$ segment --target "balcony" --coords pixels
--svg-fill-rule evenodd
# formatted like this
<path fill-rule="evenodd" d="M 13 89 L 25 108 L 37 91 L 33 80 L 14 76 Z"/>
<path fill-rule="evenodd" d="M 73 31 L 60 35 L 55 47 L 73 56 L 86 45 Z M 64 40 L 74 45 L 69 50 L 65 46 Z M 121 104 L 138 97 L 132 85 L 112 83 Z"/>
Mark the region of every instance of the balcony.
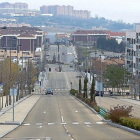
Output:
<path fill-rule="evenodd" d="M 127 68 L 129 72 L 133 72 L 133 68 L 131 64 L 127 64 L 126 67 Z"/>
<path fill-rule="evenodd" d="M 126 47 L 133 48 L 133 44 L 131 44 L 128 42 L 127 41 Z"/>
<path fill-rule="evenodd" d="M 132 61 L 133 60 L 133 56 L 127 55 L 127 59 Z"/>
<path fill-rule="evenodd" d="M 137 57 L 140 57 L 140 49 L 137 49 L 136 54 Z"/>
<path fill-rule="evenodd" d="M 140 71 L 140 62 L 137 62 L 136 65 L 136 69 Z"/>
<path fill-rule="evenodd" d="M 140 39 L 136 39 L 135 45 L 136 43 L 137 45 L 140 44 Z"/>

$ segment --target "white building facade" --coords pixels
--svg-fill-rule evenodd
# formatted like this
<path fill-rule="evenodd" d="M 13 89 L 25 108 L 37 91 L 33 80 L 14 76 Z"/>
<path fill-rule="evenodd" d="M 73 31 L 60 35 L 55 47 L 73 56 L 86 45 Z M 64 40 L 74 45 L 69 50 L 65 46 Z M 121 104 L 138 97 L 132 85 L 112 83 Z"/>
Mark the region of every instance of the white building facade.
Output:
<path fill-rule="evenodd" d="M 125 55 L 126 53 L 125 65 L 129 72 L 133 73 L 133 75 L 140 75 L 140 25 L 138 25 L 137 24 L 136 29 L 135 31 L 126 31 L 126 44 Z"/>

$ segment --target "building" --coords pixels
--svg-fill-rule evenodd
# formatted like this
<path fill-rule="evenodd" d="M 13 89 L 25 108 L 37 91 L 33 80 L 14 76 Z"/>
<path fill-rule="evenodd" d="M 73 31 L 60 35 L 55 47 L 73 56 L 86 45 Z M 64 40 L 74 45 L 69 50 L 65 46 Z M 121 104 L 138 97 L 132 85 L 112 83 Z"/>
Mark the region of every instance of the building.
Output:
<path fill-rule="evenodd" d="M 116 32 L 106 31 L 104 31 L 108 34 L 107 39 L 115 38 L 119 45 L 122 41 L 124 42 L 125 41 L 126 33 L 124 32 Z"/>
<path fill-rule="evenodd" d="M 13 3 L 3 2 L 5 3 L 0 3 L 0 12 L 1 14 L 10 13 L 23 13 L 28 11 L 28 4 L 24 3 L 17 3 L 11 4 Z"/>
<path fill-rule="evenodd" d="M 80 43 L 91 44 L 95 46 L 97 44 L 97 40 L 99 37 L 103 37 L 107 38 L 105 37 L 109 34 L 107 34 L 103 31 L 93 30 L 79 30 L 75 32 L 74 32 L 72 36 L 73 42 L 76 43 Z"/>
<path fill-rule="evenodd" d="M 125 52 L 126 56 L 125 65 L 126 63 L 126 68 L 128 68 L 129 72 L 133 73 L 133 75 L 140 75 L 140 25 L 136 25 L 136 30 L 134 31 L 126 31 L 126 48 Z"/>
<path fill-rule="evenodd" d="M 90 12 L 86 10 L 74 10 L 73 12 L 73 16 L 78 18 L 85 19 L 90 19 Z"/>
<path fill-rule="evenodd" d="M 83 19 L 90 19 L 91 15 L 90 17 L 90 12 L 86 10 L 74 10 L 73 6 L 68 5 L 68 6 L 61 5 L 63 6 L 55 5 L 51 5 L 47 6 L 43 5 L 44 6 L 40 7 L 41 14 L 49 14 L 58 15 L 62 15 L 71 16 Z"/>
<path fill-rule="evenodd" d="M 41 14 L 46 14 L 61 15 L 67 15 L 72 16 L 73 12 L 73 6 L 67 5 L 69 6 L 66 6 L 62 5 L 64 6 L 55 5 L 51 5 L 47 6 L 43 5 L 44 6 L 40 7 Z"/>
<path fill-rule="evenodd" d="M 0 54 L 0 58 L 2 58 L 9 57 L 10 55 L 9 51 L 11 48 L 11 55 L 13 58 L 17 57 L 17 50 L 18 52 L 19 57 L 23 57 L 21 56 L 21 52 L 24 52 L 24 55 L 26 52 L 26 55 L 28 58 L 35 57 L 35 52 L 36 48 L 43 48 L 44 46 L 43 47 L 44 32 L 42 30 L 35 27 L 28 27 L 25 26 L 21 27 L 6 27 L 0 28 L 0 50 L 1 50 Z M 15 38 L 15 39 L 12 38 L 16 37 Z M 20 46 L 21 45 L 23 46 Z M 25 58 L 25 55 L 24 56 Z"/>
<path fill-rule="evenodd" d="M 59 42 L 63 44 L 69 43 L 69 42 L 71 39 L 71 34 L 55 34 L 55 42 Z"/>

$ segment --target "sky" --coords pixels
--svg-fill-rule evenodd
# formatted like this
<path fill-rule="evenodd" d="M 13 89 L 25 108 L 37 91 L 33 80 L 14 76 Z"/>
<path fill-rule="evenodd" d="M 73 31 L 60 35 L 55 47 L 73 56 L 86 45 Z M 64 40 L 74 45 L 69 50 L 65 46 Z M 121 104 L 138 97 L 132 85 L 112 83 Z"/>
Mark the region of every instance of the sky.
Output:
<path fill-rule="evenodd" d="M 12 3 L 19 2 L 23 2 L 28 4 L 29 9 L 40 9 L 40 6 L 45 5 L 70 5 L 74 7 L 74 10 L 86 10 L 91 11 L 91 17 L 95 17 L 95 15 L 98 15 L 98 17 L 103 17 L 110 20 L 114 20 L 116 21 L 121 20 L 126 23 L 136 23 L 140 22 L 140 5 L 140 0 L 15 0 L 3 0 L 0 2 L 8 2 Z"/>

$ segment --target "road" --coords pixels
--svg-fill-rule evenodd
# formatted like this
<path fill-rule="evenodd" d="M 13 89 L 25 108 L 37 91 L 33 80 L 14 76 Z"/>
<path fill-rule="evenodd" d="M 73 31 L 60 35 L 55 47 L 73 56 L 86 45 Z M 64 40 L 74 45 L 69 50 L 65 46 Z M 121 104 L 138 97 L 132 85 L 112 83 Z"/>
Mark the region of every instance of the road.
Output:
<path fill-rule="evenodd" d="M 72 61 L 73 61 L 75 57 L 74 54 L 74 47 L 72 46 L 67 47 L 65 46 L 59 45 L 59 50 L 60 58 L 60 62 L 63 62 L 64 64 L 68 64 Z M 50 55 L 48 59 L 51 60 L 53 60 L 54 53 L 55 55 L 57 63 L 58 61 L 58 46 L 56 45 L 52 45 L 51 44 L 50 49 L 48 53 Z"/>
<path fill-rule="evenodd" d="M 133 134 L 128 132 L 108 125 L 100 120 L 100 118 L 79 102 L 74 98 L 68 94 L 68 90 L 70 88 L 70 84 L 68 78 L 72 77 L 73 76 L 71 80 L 74 79 L 73 82 L 75 84 L 79 81 L 75 78 L 73 78 L 75 74 L 76 73 L 71 72 L 71 74 L 66 72 L 59 72 L 53 71 L 48 73 L 47 89 L 51 86 L 54 90 L 54 95 L 43 95 L 38 102 L 31 111 L 21 126 L 20 126 L 15 130 L 5 136 L 2 140 L 15 139 L 22 139 L 47 140 L 139 140 L 139 136 Z M 64 90 L 64 86 L 67 89 L 67 90 Z"/>

